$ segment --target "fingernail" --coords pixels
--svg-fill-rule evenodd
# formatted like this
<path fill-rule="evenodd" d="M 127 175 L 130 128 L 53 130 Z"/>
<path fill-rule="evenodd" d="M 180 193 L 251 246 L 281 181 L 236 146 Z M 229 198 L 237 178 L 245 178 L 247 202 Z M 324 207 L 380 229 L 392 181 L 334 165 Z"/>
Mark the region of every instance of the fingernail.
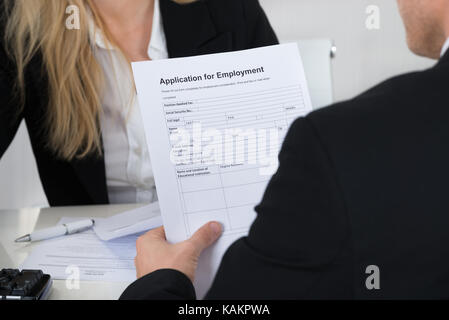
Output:
<path fill-rule="evenodd" d="M 210 227 L 213 233 L 217 235 L 221 234 L 222 230 L 222 227 L 220 223 L 214 222 L 210 224 Z"/>

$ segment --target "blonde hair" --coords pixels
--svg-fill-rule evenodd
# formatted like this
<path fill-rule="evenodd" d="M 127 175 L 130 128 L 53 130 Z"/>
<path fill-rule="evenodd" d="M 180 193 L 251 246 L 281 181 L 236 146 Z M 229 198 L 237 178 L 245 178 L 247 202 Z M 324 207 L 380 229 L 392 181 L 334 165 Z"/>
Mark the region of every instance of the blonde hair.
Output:
<path fill-rule="evenodd" d="M 106 36 L 109 40 L 113 40 L 96 10 L 92 0 L 59 0 L 55 1 L 43 0 L 5 0 L 5 8 L 7 12 L 7 21 L 5 31 L 5 38 L 6 48 L 17 67 L 17 81 L 16 86 L 20 101 L 20 109 L 24 106 L 26 97 L 25 74 L 26 67 L 37 54 L 41 55 L 45 74 L 48 80 L 48 105 L 44 124 L 47 146 L 59 158 L 66 160 L 71 160 L 75 158 L 83 158 L 91 154 L 101 155 L 101 132 L 99 124 L 99 117 L 102 110 L 101 99 L 104 81 L 103 72 L 94 55 L 89 36 L 88 15 L 92 12 L 95 24 Z M 67 17 L 66 8 L 72 5 L 79 7 L 81 28 L 77 30 L 69 30 L 65 25 Z M 179 3 L 190 3 L 196 0 L 174 0 Z"/>

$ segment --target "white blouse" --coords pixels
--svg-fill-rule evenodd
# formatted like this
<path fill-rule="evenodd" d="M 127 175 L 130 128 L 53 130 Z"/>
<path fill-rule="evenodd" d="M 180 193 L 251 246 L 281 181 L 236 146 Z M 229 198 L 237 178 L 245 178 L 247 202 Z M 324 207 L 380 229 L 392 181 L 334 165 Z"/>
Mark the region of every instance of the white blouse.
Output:
<path fill-rule="evenodd" d="M 94 49 L 96 58 L 102 66 L 105 78 L 105 89 L 103 99 L 103 113 L 100 119 L 104 149 L 107 186 L 110 203 L 114 204 L 125 203 L 148 203 L 157 201 L 157 196 L 152 168 L 146 143 L 142 120 L 133 84 L 131 70 L 128 64 L 121 56 L 120 52 L 106 41 L 101 33 L 91 24 L 91 36 L 95 45 Z M 168 58 L 167 46 L 160 13 L 159 0 L 155 0 L 155 4 L 151 39 L 148 50 L 149 57 L 153 60 Z"/>

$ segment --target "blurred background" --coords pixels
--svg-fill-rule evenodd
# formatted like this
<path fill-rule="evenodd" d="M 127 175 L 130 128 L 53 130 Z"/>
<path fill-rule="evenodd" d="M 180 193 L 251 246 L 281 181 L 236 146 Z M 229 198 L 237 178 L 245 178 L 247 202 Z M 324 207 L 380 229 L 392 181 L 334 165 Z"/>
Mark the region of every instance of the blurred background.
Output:
<path fill-rule="evenodd" d="M 331 39 L 337 48 L 337 55 L 332 61 L 333 96 L 335 101 L 345 100 L 396 74 L 427 68 L 433 65 L 434 61 L 415 56 L 407 50 L 404 29 L 394 0 L 260 0 L 271 22 L 281 41 L 294 41 L 310 39 Z M 0 209 L 6 209 L 47 206 L 47 202 L 39 179 L 25 128 L 23 124 L 13 143 L 0 162 Z M 369 29 L 365 24 L 374 11 L 366 11 L 374 6 L 379 9 L 379 28 Z"/>

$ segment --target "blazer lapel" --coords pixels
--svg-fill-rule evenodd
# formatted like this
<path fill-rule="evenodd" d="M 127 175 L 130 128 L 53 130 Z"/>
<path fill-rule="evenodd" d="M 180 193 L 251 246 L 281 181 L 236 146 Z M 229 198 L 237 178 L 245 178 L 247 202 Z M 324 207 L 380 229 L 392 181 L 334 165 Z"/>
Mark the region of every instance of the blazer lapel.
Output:
<path fill-rule="evenodd" d="M 73 160 L 70 162 L 73 168 L 76 173 L 79 180 L 82 184 L 92 200 L 93 204 L 108 204 L 109 200 L 107 192 L 106 182 L 105 165 L 104 158 L 95 156 L 88 156 L 87 158 L 80 160 Z"/>
<path fill-rule="evenodd" d="M 214 24 L 206 1 L 201 0 L 190 4 L 184 5 L 176 3 L 172 0 L 160 0 L 160 5 L 163 24 L 167 42 L 167 49 L 171 58 L 192 56 L 196 55 L 232 51 L 232 32 L 219 33 Z"/>

